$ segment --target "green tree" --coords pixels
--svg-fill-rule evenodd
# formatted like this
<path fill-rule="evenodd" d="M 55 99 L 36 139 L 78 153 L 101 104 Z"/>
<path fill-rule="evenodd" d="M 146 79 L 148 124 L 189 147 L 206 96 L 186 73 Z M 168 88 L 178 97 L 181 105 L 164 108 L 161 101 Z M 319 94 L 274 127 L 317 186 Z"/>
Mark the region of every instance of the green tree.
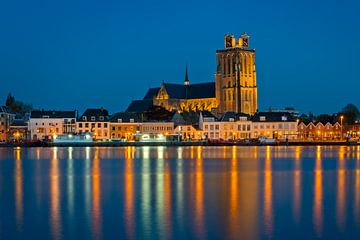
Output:
<path fill-rule="evenodd" d="M 340 114 L 343 116 L 344 116 L 344 123 L 347 124 L 351 124 L 360 117 L 360 112 L 356 105 L 350 103 L 343 107 Z"/>
<path fill-rule="evenodd" d="M 10 110 L 16 113 L 24 114 L 32 111 L 33 109 L 32 105 L 30 104 L 25 103 L 21 101 L 17 101 L 14 96 L 10 93 L 9 93 L 6 99 L 5 104 L 6 106 L 10 108 Z"/>

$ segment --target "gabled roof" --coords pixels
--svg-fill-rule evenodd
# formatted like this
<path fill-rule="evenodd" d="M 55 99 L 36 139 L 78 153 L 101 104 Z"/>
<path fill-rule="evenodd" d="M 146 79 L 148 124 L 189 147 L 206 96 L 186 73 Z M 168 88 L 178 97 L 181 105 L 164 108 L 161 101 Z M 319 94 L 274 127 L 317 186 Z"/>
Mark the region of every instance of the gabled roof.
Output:
<path fill-rule="evenodd" d="M 245 117 L 248 121 L 250 119 L 250 115 L 243 113 L 227 112 L 221 117 L 220 121 L 229 121 L 231 118 L 235 120 L 233 121 L 237 121 L 240 120 L 241 117 Z"/>
<path fill-rule="evenodd" d="M 119 122 L 119 119 L 121 119 L 121 122 L 130 122 L 130 119 L 133 119 L 133 122 L 141 122 L 141 116 L 140 118 L 139 114 L 131 112 L 120 112 L 113 114 L 110 118 L 110 122 Z"/>
<path fill-rule="evenodd" d="M 6 106 L 2 105 L 4 106 L 0 106 L 0 112 L 3 112 L 9 114 L 14 114 L 16 113 L 12 112 L 10 108 Z"/>
<path fill-rule="evenodd" d="M 146 94 L 143 99 L 145 100 L 146 99 L 153 99 L 158 93 L 160 89 L 161 88 L 149 88 L 148 92 Z"/>
<path fill-rule="evenodd" d="M 49 110 L 43 111 L 45 110 L 33 110 L 32 112 L 31 110 L 30 118 L 76 118 L 76 111 L 65 111 Z"/>
<path fill-rule="evenodd" d="M 289 112 L 258 112 L 252 117 L 252 121 L 255 122 L 295 122 L 296 120 L 296 118 L 292 116 Z M 261 117 L 265 117 L 265 121 L 261 120 Z"/>
<path fill-rule="evenodd" d="M 213 82 L 207 82 L 209 83 L 204 83 L 185 85 L 180 84 L 164 83 L 163 86 L 166 90 L 169 96 L 169 98 L 178 99 L 189 99 L 210 98 L 214 98 L 216 97 L 215 92 L 215 83 Z"/>
<path fill-rule="evenodd" d="M 89 108 L 91 109 L 86 109 L 86 110 L 83 114 L 79 119 L 79 121 L 85 121 L 83 118 L 84 117 L 86 117 L 86 121 L 104 121 L 108 121 L 108 118 L 109 114 L 107 110 L 103 108 L 99 108 L 97 109 Z M 92 117 L 95 117 L 95 120 L 91 120 Z M 103 117 L 103 119 L 100 119 L 100 117 Z"/>
<path fill-rule="evenodd" d="M 153 100 L 151 99 L 148 99 L 144 100 L 133 100 L 130 104 L 126 110 L 126 112 L 144 112 L 149 110 L 153 105 Z"/>
<path fill-rule="evenodd" d="M 217 120 L 217 117 L 210 112 L 205 110 L 204 111 L 200 111 L 200 115 L 201 114 L 203 118 L 215 118 L 213 119 Z"/>

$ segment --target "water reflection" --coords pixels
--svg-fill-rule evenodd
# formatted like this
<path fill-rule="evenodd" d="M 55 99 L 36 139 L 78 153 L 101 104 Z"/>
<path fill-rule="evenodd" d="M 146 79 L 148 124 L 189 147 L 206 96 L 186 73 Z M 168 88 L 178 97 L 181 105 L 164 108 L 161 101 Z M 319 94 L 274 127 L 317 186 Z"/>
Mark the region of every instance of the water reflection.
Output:
<path fill-rule="evenodd" d="M 58 163 L 58 149 L 59 148 L 55 147 L 52 150 L 52 155 L 50 173 L 50 193 L 51 213 L 50 211 L 51 216 L 50 216 L 52 235 L 53 239 L 61 239 L 61 225 L 60 204 L 60 191 L 59 187 L 60 181 L 60 173 Z"/>
<path fill-rule="evenodd" d="M 100 198 L 101 200 L 100 194 L 101 196 L 100 179 L 101 175 L 100 174 L 100 162 L 98 148 L 95 148 L 94 151 L 93 165 L 92 174 L 92 219 L 93 223 L 94 237 L 97 239 L 101 239 L 101 211 Z"/>
<path fill-rule="evenodd" d="M 21 149 L 22 148 L 18 147 L 14 149 L 15 161 L 15 171 L 14 175 L 15 187 L 15 197 L 16 223 L 18 231 L 22 232 L 23 224 L 23 179 L 22 166 L 21 153 Z"/>
<path fill-rule="evenodd" d="M 197 150 L 197 155 L 195 163 L 195 192 L 194 190 L 195 198 L 195 219 L 196 233 L 199 239 L 203 239 L 204 237 L 204 224 L 203 195 L 203 166 L 202 151 L 202 147 L 198 145 Z"/>
<path fill-rule="evenodd" d="M 321 148 L 322 147 L 318 146 L 316 152 L 315 169 L 314 173 L 315 177 L 314 190 L 313 214 L 313 220 L 315 228 L 317 235 L 319 238 L 322 236 L 323 214 L 323 198 L 322 177 L 322 167 L 321 152 Z"/>
<path fill-rule="evenodd" d="M 294 177 L 294 181 L 293 179 L 294 184 L 293 188 L 295 189 L 293 191 L 294 193 L 293 197 L 294 201 L 294 218 L 297 223 L 301 222 L 300 221 L 301 216 L 301 158 L 300 160 L 301 154 L 301 148 L 300 146 L 296 146 L 295 151 L 295 158 Z"/>
<path fill-rule="evenodd" d="M 337 189 L 336 210 L 336 217 L 339 230 L 342 231 L 344 227 L 345 221 L 345 200 L 346 202 L 345 195 L 345 176 L 346 178 L 345 171 L 345 159 L 344 161 L 345 153 L 345 147 L 341 146 L 339 149 L 338 163 L 338 167 L 337 174 L 338 172 L 337 179 Z"/>
<path fill-rule="evenodd" d="M 273 225 L 273 212 L 272 205 L 273 207 L 272 198 L 272 166 L 271 151 L 271 147 L 267 145 L 266 150 L 265 162 L 264 181 L 264 208 L 265 228 L 265 232 L 268 237 L 272 237 Z"/>
<path fill-rule="evenodd" d="M 2 183 L 0 209 L 0 239 L 15 239 L 20 236 L 32 236 L 31 232 L 38 232 L 46 239 L 104 239 L 109 237 L 124 239 L 291 239 L 299 232 L 301 239 L 328 238 L 340 239 L 342 235 L 356 240 L 360 233 L 360 147 L 196 147 L 172 147 L 81 148 L 46 148 L 22 149 L 0 150 L 0 171 Z M 4 231 L 13 231 L 5 236 Z M 10 220 L 2 216 L 13 216 Z M 14 206 L 8 210 L 6 206 Z"/>
<path fill-rule="evenodd" d="M 124 152 L 125 154 L 125 170 L 124 177 L 125 199 L 125 208 L 126 228 L 127 238 L 130 239 L 134 239 L 134 194 L 133 173 L 133 154 L 134 148 L 128 147 L 127 146 Z"/>

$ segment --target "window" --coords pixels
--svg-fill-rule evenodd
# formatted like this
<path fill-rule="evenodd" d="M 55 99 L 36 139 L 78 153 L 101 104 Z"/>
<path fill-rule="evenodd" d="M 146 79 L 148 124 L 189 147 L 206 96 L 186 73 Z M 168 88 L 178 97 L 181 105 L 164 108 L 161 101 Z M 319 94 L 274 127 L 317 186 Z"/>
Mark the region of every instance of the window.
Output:
<path fill-rule="evenodd" d="M 205 130 L 208 130 L 208 125 L 206 123 L 205 127 Z"/>
<path fill-rule="evenodd" d="M 210 125 L 210 130 L 214 130 L 214 126 L 212 125 Z"/>
<path fill-rule="evenodd" d="M 95 121 L 95 116 L 91 116 L 91 121 Z"/>
<path fill-rule="evenodd" d="M 104 120 L 104 116 L 100 116 L 99 118 L 101 122 L 102 121 Z"/>
<path fill-rule="evenodd" d="M 81 123 L 79 123 L 79 128 L 82 128 L 83 124 Z"/>
<path fill-rule="evenodd" d="M 287 121 L 287 117 L 286 116 L 282 116 L 281 119 L 283 121 Z"/>
<path fill-rule="evenodd" d="M 91 128 L 95 128 L 95 123 L 92 123 L 91 126 Z"/>
<path fill-rule="evenodd" d="M 106 123 L 104 123 L 104 128 L 107 128 L 108 124 Z"/>
<path fill-rule="evenodd" d="M 87 121 L 87 117 L 85 116 L 84 116 L 81 118 L 85 121 Z"/>
<path fill-rule="evenodd" d="M 101 128 L 102 126 L 101 122 L 100 124 L 99 122 L 97 125 L 98 128 Z"/>
<path fill-rule="evenodd" d="M 88 128 L 89 127 L 89 123 L 85 123 L 85 128 Z"/>
<path fill-rule="evenodd" d="M 131 117 L 130 122 L 133 123 L 134 121 L 133 117 L 132 119 Z"/>
<path fill-rule="evenodd" d="M 264 116 L 260 116 L 260 121 L 266 121 L 266 117 Z"/>
<path fill-rule="evenodd" d="M 121 123 L 122 121 L 121 117 L 119 120 L 118 118 L 118 122 Z"/>

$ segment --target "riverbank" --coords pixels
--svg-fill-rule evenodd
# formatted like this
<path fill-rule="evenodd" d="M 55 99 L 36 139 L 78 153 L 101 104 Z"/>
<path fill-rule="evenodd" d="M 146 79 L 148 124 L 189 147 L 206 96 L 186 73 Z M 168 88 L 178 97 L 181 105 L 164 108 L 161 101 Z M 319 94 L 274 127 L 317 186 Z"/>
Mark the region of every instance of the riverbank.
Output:
<path fill-rule="evenodd" d="M 274 144 L 267 144 L 255 142 L 246 143 L 240 142 L 208 142 L 204 141 L 184 142 L 179 142 L 175 141 L 171 142 L 109 142 L 111 141 L 106 142 L 72 143 L 64 143 L 42 142 L 16 143 L 1 143 L 0 147 L 55 147 L 53 146 L 62 147 L 115 147 L 138 146 L 340 146 L 359 145 L 358 143 L 342 141 L 336 141 L 332 142 L 328 141 L 310 141 L 312 142 L 299 141 L 281 142 Z"/>

